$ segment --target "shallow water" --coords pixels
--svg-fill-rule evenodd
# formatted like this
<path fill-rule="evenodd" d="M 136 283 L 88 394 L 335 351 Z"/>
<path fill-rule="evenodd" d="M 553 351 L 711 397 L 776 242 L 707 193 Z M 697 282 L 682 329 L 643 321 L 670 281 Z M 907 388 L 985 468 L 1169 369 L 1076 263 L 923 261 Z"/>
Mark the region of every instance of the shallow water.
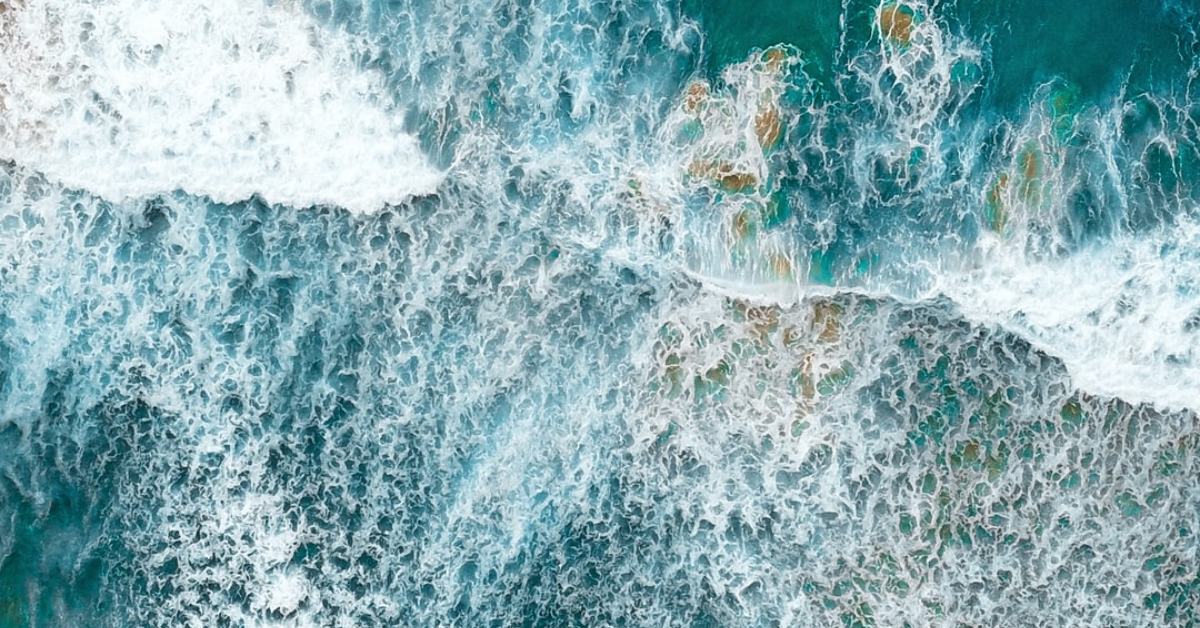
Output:
<path fill-rule="evenodd" d="M 1200 267 L 1195 6 L 1116 1 L 1069 9 L 1029 2 L 767 3 L 750 10 L 734 2 L 263 2 L 188 1 L 169 12 L 141 0 L 0 3 L 0 564 L 0 626 L 922 626 L 926 625 L 1189 626 L 1197 620 L 1200 420 Z"/>

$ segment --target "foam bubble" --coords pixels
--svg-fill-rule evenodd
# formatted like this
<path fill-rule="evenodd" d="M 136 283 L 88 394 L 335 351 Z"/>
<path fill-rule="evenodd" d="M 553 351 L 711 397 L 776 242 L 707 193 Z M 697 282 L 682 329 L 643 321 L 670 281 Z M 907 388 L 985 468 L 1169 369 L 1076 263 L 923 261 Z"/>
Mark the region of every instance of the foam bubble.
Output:
<path fill-rule="evenodd" d="M 302 206 L 330 203 L 362 213 L 436 190 L 443 175 L 430 165 L 393 104 L 380 73 L 358 66 L 359 51 L 349 39 L 318 27 L 291 2 L 189 1 L 168 6 L 141 0 L 109 0 L 84 4 L 47 0 L 32 0 L 10 6 L 0 47 L 0 96 L 0 157 L 33 167 L 58 181 L 116 200 L 181 189 L 222 202 L 242 200 L 257 194 L 271 202 Z"/>

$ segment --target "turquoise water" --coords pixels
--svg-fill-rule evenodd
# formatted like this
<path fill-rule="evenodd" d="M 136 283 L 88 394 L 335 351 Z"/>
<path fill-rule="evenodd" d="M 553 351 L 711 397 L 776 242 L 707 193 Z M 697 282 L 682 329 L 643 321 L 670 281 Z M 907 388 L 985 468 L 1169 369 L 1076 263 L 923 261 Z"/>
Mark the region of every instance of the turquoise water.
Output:
<path fill-rule="evenodd" d="M 1193 52 L 1190 47 L 1195 35 L 1186 24 L 1193 8 L 1186 3 L 1148 3 L 1131 0 L 1088 3 L 1084 6 L 1027 1 L 1002 3 L 966 0 L 937 3 L 936 10 L 953 30 L 988 48 L 990 79 L 985 86 L 991 102 L 1011 111 L 1024 105 L 1037 85 L 1057 78 L 1081 87 L 1086 97 L 1099 99 L 1111 96 L 1127 82 L 1144 89 L 1167 84 L 1187 74 Z M 748 9 L 744 3 L 721 0 L 689 0 L 683 3 L 684 12 L 700 21 L 708 38 L 707 69 L 714 74 L 727 64 L 743 60 L 748 50 L 784 43 L 793 44 L 803 52 L 807 73 L 828 83 L 837 74 L 838 56 L 855 53 L 856 44 L 868 44 L 878 3 L 831 1 L 759 3 Z"/>
<path fill-rule="evenodd" d="M 1200 603 L 1200 418 L 1200 141 L 1196 9 L 1191 3 L 1113 1 L 1080 7 L 1029 2 L 676 2 L 249 2 L 182 0 L 168 11 L 141 0 L 29 0 L 0 12 L 0 628 L 63 626 L 1193 626 Z"/>

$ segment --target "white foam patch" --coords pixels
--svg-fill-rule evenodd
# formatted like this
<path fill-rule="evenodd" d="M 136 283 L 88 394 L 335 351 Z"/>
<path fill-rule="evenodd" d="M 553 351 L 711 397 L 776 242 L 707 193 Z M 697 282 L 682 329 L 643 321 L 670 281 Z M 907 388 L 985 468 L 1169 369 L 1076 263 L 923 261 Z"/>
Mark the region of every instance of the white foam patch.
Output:
<path fill-rule="evenodd" d="M 302 603 L 307 599 L 309 584 L 305 576 L 294 573 L 280 573 L 275 576 L 267 586 L 263 598 L 263 605 L 267 610 L 286 616 L 295 613 Z"/>
<path fill-rule="evenodd" d="M 1200 314 L 1200 287 L 1193 278 L 1200 277 L 1200 225 L 1185 223 L 1154 236 L 1109 243 L 1062 259 L 1035 260 L 1004 250 L 993 251 L 984 267 L 962 276 L 945 278 L 941 290 L 960 304 L 965 315 L 976 320 L 1000 325 L 1021 335 L 1065 362 L 1075 384 L 1090 392 L 1168 408 L 1200 408 L 1200 341 L 1195 330 Z"/>
<path fill-rule="evenodd" d="M 180 189 L 228 203 L 259 195 L 270 202 L 301 206 L 332 203 L 360 213 L 435 191 L 443 175 L 429 164 L 414 138 L 403 131 L 403 115 L 390 104 L 381 74 L 357 67 L 353 44 L 318 26 L 292 2 L 263 3 L 228 0 L 187 0 L 165 4 L 140 0 L 105 0 L 86 4 L 50 0 L 30 0 L 8 10 L 0 26 L 0 158 L 28 165 L 67 185 L 83 188 L 113 200 L 140 197 Z"/>

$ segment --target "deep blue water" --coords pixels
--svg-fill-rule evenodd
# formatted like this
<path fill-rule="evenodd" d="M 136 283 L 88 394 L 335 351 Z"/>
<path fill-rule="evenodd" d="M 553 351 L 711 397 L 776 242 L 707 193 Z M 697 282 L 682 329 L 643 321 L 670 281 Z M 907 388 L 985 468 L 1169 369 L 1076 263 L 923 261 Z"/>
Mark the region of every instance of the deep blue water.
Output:
<path fill-rule="evenodd" d="M 142 0 L 32 0 L 0 10 L 0 628 L 76 626 L 1193 626 L 1200 602 L 1200 139 L 1198 6 L 1176 1 L 1049 6 L 1038 2 L 770 2 L 758 7 L 719 0 L 609 2 L 249 2 L 186 0 L 168 10 Z"/>

